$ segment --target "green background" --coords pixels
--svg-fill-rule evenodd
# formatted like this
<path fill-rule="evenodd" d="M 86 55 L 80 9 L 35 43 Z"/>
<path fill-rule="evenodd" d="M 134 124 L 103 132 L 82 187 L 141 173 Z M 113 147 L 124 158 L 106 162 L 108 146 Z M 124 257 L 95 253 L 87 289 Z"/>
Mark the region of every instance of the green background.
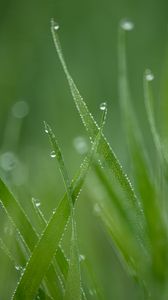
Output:
<path fill-rule="evenodd" d="M 167 98 L 168 88 L 167 81 L 168 73 L 167 69 L 168 1 L 164 0 L 121 1 L 107 0 L 86 0 L 24 1 L 18 0 L 12 1 L 0 0 L 0 7 L 0 151 L 1 155 L 8 151 L 15 153 L 18 163 L 11 171 L 5 172 L 1 166 L 0 172 L 29 213 L 29 202 L 32 196 L 40 200 L 48 218 L 63 192 L 64 189 L 56 163 L 49 156 L 50 146 L 44 131 L 43 120 L 47 121 L 52 127 L 55 132 L 63 151 L 71 177 L 79 167 L 82 157 L 74 150 L 73 139 L 78 136 L 85 136 L 86 134 L 71 97 L 65 77 L 63 73 L 54 48 L 50 30 L 50 20 L 53 16 L 60 26 L 59 33 L 66 60 L 72 75 L 79 89 L 95 118 L 99 121 L 101 117 L 99 106 L 101 102 L 107 101 L 108 107 L 108 116 L 105 133 L 117 155 L 125 166 L 127 165 L 123 142 L 123 135 L 118 100 L 118 67 L 117 63 L 118 53 L 117 47 L 118 33 L 118 25 L 121 19 L 127 17 L 135 23 L 135 29 L 127 35 L 127 52 L 129 79 L 133 103 L 144 137 L 148 142 L 148 136 L 143 95 L 143 73 L 146 68 L 150 68 L 155 75 L 154 87 L 156 116 L 159 121 L 158 125 L 165 138 L 168 125 L 165 112 L 168 108 Z M 139 299 L 139 292 L 135 283 L 131 280 L 123 269 L 113 249 L 113 245 L 110 244 L 94 214 L 91 202 L 90 184 L 88 179 L 83 192 L 78 203 L 77 217 L 81 252 L 87 256 L 98 279 L 104 294 L 104 299 Z M 0 297 L 7 300 L 15 283 L 12 278 L 16 277 L 5 263 L 0 274 Z M 11 112 L 12 106 L 18 101 L 26 101 L 29 106 L 29 114 L 22 120 L 13 117 Z M 8 290 L 4 285 L 4 281 L 9 283 Z"/>

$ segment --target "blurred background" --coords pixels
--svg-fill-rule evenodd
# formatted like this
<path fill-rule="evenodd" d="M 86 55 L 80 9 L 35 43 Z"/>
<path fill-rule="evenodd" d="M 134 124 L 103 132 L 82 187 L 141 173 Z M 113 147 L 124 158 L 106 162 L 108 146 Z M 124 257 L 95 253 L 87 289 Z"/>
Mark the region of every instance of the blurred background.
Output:
<path fill-rule="evenodd" d="M 155 98 L 155 109 L 159 128 L 165 138 L 168 127 L 168 121 L 163 113 L 168 109 L 168 83 L 168 50 L 167 46 L 168 26 L 168 0 L 143 0 L 139 1 L 131 0 L 84 0 L 66 0 L 30 1 L 18 0 L 12 1 L 0 0 L 0 157 L 0 174 L 10 187 L 29 214 L 29 204 L 32 197 L 39 200 L 48 218 L 63 194 L 64 188 L 56 162 L 50 156 L 50 145 L 44 130 L 43 120 L 46 120 L 52 127 L 62 148 L 65 159 L 71 178 L 78 169 L 84 154 L 90 146 L 89 141 L 73 102 L 67 83 L 54 48 L 50 30 L 50 20 L 53 16 L 60 26 L 59 33 L 66 60 L 72 75 L 80 91 L 97 121 L 100 122 L 101 114 L 99 107 L 100 103 L 106 101 L 108 105 L 108 116 L 106 125 L 104 130 L 107 137 L 120 160 L 126 166 L 127 159 L 124 149 L 118 98 L 118 25 L 121 19 L 128 18 L 135 24 L 134 30 L 127 34 L 127 53 L 129 80 L 134 107 L 143 132 L 144 138 L 148 140 L 146 117 L 144 106 L 143 87 L 143 73 L 146 68 L 150 68 L 156 77 L 153 86 Z M 105 299 L 140 299 L 139 291 L 135 283 L 130 279 L 121 265 L 118 258 L 103 231 L 94 213 L 91 198 L 89 178 L 78 202 L 77 219 L 80 249 L 81 253 L 87 257 L 97 278 Z M 4 271 L 0 273 L 0 297 L 7 300 L 15 284 L 12 280 L 15 276 L 4 261 Z M 84 137 L 88 145 L 82 145 Z M 8 289 L 4 286 L 4 282 L 8 282 Z M 93 291 L 90 296 L 94 298 Z"/>

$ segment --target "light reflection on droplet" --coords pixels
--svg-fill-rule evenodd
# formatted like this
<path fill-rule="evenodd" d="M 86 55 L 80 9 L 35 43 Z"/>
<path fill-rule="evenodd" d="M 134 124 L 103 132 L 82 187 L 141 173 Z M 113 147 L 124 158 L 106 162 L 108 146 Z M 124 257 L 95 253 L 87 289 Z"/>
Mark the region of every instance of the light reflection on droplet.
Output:
<path fill-rule="evenodd" d="M 55 158 L 56 156 L 55 150 L 54 152 L 53 150 L 50 154 L 51 158 Z"/>
<path fill-rule="evenodd" d="M 120 25 L 122 29 L 126 31 L 130 31 L 134 29 L 134 23 L 131 21 L 127 19 L 124 19 L 120 21 Z"/>
<path fill-rule="evenodd" d="M 100 104 L 100 110 L 104 111 L 105 109 L 106 111 L 107 105 L 107 104 L 108 103 L 104 102 Z"/>
<path fill-rule="evenodd" d="M 56 32 L 59 28 L 59 24 L 53 19 L 51 19 L 51 25 L 52 27 Z"/>
<path fill-rule="evenodd" d="M 153 81 L 154 79 L 154 75 L 150 69 L 147 69 L 145 72 L 145 77 L 147 81 Z"/>
<path fill-rule="evenodd" d="M 41 204 L 39 200 L 40 199 L 37 199 L 33 197 L 32 196 L 32 200 L 34 204 L 37 208 L 41 206 Z"/>
<path fill-rule="evenodd" d="M 80 262 L 84 261 L 86 257 L 84 256 L 86 255 L 80 254 L 79 257 Z"/>

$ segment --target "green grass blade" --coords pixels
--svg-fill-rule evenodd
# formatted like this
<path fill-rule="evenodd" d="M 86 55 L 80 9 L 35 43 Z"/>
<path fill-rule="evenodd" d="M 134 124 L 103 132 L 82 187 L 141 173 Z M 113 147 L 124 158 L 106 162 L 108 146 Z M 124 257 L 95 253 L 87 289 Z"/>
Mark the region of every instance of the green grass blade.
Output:
<path fill-rule="evenodd" d="M 19 272 L 23 272 L 23 268 L 18 264 L 18 262 L 11 251 L 9 249 L 1 238 L 0 239 L 0 248 L 8 258 L 10 262 L 14 269 L 15 269 Z M 39 289 L 39 294 L 43 294 L 43 298 L 47 300 L 47 299 L 51 299 L 48 295 L 44 294 L 45 293 L 41 290 L 43 289 Z"/>
<path fill-rule="evenodd" d="M 153 96 L 151 86 L 151 82 L 154 78 L 154 77 L 150 70 L 146 70 L 144 76 L 144 92 L 145 106 L 149 123 L 155 147 L 157 151 L 159 159 L 160 159 L 161 163 L 163 163 L 163 159 L 167 164 L 167 157 L 164 152 L 164 148 L 162 144 L 161 139 L 157 130 L 156 124 L 155 121 L 153 103 Z"/>
<path fill-rule="evenodd" d="M 69 202 L 66 194 L 60 202 L 56 210 L 54 211 L 52 216 L 36 246 L 27 264 L 26 268 L 14 294 L 12 299 L 31 299 L 34 297 L 43 277 L 45 274 L 58 247 L 58 244 L 62 236 L 65 226 L 67 223 L 70 213 L 70 209 Z M 89 153 L 86 157 L 78 173 L 71 184 L 72 198 L 74 204 L 78 197 L 82 187 L 83 183 L 93 159 L 93 156 L 98 145 L 99 139 L 99 134 L 97 137 Z"/>
<path fill-rule="evenodd" d="M 67 195 L 69 202 L 71 219 L 72 229 L 71 243 L 70 250 L 70 261 L 68 274 L 64 298 L 65 299 L 74 300 L 72 299 L 80 300 L 82 292 L 81 291 L 81 277 L 80 266 L 78 250 L 77 240 L 77 236 L 75 220 L 74 210 L 70 180 L 68 174 L 60 148 L 54 134 L 53 133 L 51 129 L 47 123 L 45 123 L 45 131 L 48 132 L 49 137 L 50 141 L 58 162 L 61 173 L 63 178 L 67 193 Z"/>
<path fill-rule="evenodd" d="M 23 210 L 18 202 L 9 190 L 0 177 L 0 198 L 5 209 L 11 221 L 15 226 L 18 230 L 23 238 L 31 251 L 32 251 L 37 241 L 37 239 L 35 231 L 32 226 L 31 223 Z"/>
<path fill-rule="evenodd" d="M 70 88 L 73 98 L 82 120 L 85 126 L 92 141 L 94 140 L 98 132 L 98 128 L 97 124 L 88 109 L 86 104 L 82 98 L 69 72 L 66 65 L 63 55 L 58 35 L 57 30 L 55 30 L 55 24 L 53 20 L 52 22 L 51 29 L 55 46 L 61 63 L 64 71 L 66 75 Z M 126 193 L 131 206 L 135 210 L 135 214 L 139 209 L 140 204 L 135 194 L 129 179 L 122 169 L 122 167 L 113 151 L 110 146 L 107 142 L 103 134 L 102 133 L 101 141 L 98 148 L 98 152 L 101 158 L 107 167 L 118 180 L 122 188 Z"/>
<path fill-rule="evenodd" d="M 36 233 L 24 211 L 17 200 L 15 198 L 0 177 L 0 196 L 2 204 L 8 217 L 14 225 L 22 241 L 24 241 L 30 251 L 30 253 L 32 252 L 38 240 L 38 234 Z M 56 282 L 52 284 L 51 285 L 52 279 L 49 273 L 53 273 L 53 270 L 48 269 L 48 279 L 46 279 L 46 285 L 49 287 L 51 295 L 55 296 L 60 294 L 59 290 L 60 290 L 56 283 Z M 54 267 L 50 267 L 51 269 Z"/>
<path fill-rule="evenodd" d="M 146 244 L 147 250 L 152 259 L 152 272 L 159 277 L 163 274 L 165 274 L 164 262 L 166 258 L 166 249 L 165 245 L 166 237 L 166 231 L 160 204 L 158 200 L 159 194 L 157 184 L 156 186 L 154 177 L 149 170 L 149 165 L 146 159 L 147 155 L 144 150 L 145 149 L 141 133 L 135 115 L 132 105 L 129 89 L 126 58 L 125 39 L 125 31 L 121 26 L 119 29 L 119 45 L 118 49 L 119 55 L 119 94 L 120 104 L 124 122 L 123 124 L 127 138 L 128 145 L 131 156 L 131 160 L 133 167 L 133 172 L 136 179 L 135 183 L 137 187 L 143 207 L 145 216 L 146 228 L 146 233 L 148 233 L 147 242 Z M 151 94 L 150 95 L 148 77 L 151 81 L 152 75 L 146 73 L 144 77 L 144 81 L 145 103 L 149 121 L 155 144 L 160 156 L 160 141 L 156 129 L 153 114 Z M 158 221 L 156 224 L 156 218 Z M 162 255 L 158 254 L 162 252 Z M 148 246 L 150 242 L 150 247 Z"/>
<path fill-rule="evenodd" d="M 77 300 L 81 300 L 82 291 L 81 288 L 81 275 L 79 257 L 79 253 L 77 243 L 77 237 L 75 220 L 71 219 L 72 225 L 72 234 L 71 238 L 70 255 L 70 259 L 69 270 L 66 285 L 64 300 L 71 300 L 75 299 Z"/>

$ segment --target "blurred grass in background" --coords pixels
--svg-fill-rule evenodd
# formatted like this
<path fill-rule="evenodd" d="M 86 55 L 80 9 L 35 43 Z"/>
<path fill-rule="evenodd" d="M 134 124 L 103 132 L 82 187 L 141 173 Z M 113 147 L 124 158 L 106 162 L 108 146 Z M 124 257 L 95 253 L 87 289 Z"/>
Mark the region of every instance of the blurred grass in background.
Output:
<path fill-rule="evenodd" d="M 168 87 L 167 83 L 168 75 L 167 69 L 168 61 L 167 45 L 168 23 L 168 2 L 164 0 L 136 1 L 92 0 L 80 1 L 74 0 L 68 1 L 62 0 L 50 1 L 7 1 L 1 0 L 0 13 L 0 95 L 1 99 L 0 120 L 0 154 L 1 174 L 30 213 L 29 202 L 32 197 L 39 199 L 49 217 L 63 191 L 63 186 L 57 167 L 49 157 L 50 149 L 49 144 L 44 132 L 43 120 L 47 120 L 52 126 L 60 142 L 71 176 L 78 169 L 81 157 L 74 148 L 74 139 L 79 136 L 85 136 L 85 132 L 75 108 L 62 71 L 56 55 L 50 31 L 50 20 L 52 16 L 60 23 L 60 38 L 69 67 L 80 90 L 96 119 L 100 120 L 99 103 L 106 101 L 108 105 L 108 119 L 105 128 L 105 133 L 126 169 L 127 165 L 124 144 L 124 135 L 121 128 L 121 117 L 119 112 L 118 93 L 118 71 L 117 58 L 118 26 L 120 19 L 127 17 L 134 22 L 135 28 L 127 37 L 127 52 L 130 84 L 133 102 L 148 148 L 152 152 L 147 126 L 146 115 L 143 100 L 143 83 L 142 79 L 145 68 L 150 68 L 155 75 L 155 82 L 154 86 L 156 115 L 159 127 L 165 138 L 168 127 L 167 111 L 168 107 Z M 78 204 L 78 223 L 80 244 L 84 255 L 88 256 L 94 271 L 97 274 L 106 299 L 136 299 L 140 297 L 138 289 L 132 281 L 126 275 L 94 215 L 90 199 L 92 195 L 87 187 L 92 179 L 88 180 Z M 0 295 L 7 300 L 13 287 L 12 278 L 18 275 L 13 275 L 4 260 L 0 273 Z M 21 115 L 18 115 L 19 108 L 17 102 L 21 103 Z M 4 284 L 5 280 L 9 282 L 8 290 Z M 8 235 L 9 223 L 6 228 Z M 4 215 L 4 225 L 6 220 Z"/>

